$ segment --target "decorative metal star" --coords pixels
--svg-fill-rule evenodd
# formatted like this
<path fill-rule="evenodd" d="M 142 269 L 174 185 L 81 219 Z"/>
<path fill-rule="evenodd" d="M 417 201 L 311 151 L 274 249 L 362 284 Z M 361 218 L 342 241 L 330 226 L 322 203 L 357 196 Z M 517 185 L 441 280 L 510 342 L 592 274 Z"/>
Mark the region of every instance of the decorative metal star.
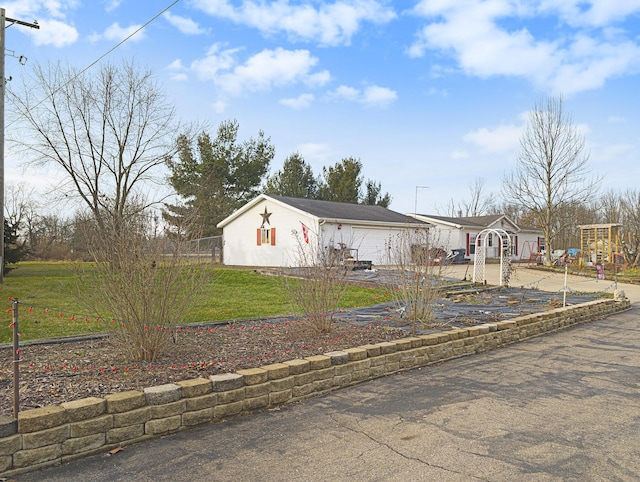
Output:
<path fill-rule="evenodd" d="M 269 217 L 270 217 L 272 213 L 270 213 L 267 211 L 267 207 L 265 205 L 264 213 L 259 214 L 262 216 L 262 223 L 261 228 L 263 228 L 265 224 L 266 223 L 270 225 Z"/>

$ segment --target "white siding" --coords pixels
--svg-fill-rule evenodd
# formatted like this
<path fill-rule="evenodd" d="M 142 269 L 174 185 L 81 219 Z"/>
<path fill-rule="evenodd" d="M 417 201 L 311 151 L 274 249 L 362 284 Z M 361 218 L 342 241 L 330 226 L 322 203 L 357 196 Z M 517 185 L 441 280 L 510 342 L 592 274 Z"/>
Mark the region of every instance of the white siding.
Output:
<path fill-rule="evenodd" d="M 307 226 L 311 243 L 313 240 L 313 236 L 318 230 L 317 223 L 312 217 L 303 215 L 280 204 L 267 200 L 263 200 L 225 226 L 223 232 L 224 245 L 223 250 L 224 265 L 259 266 L 290 266 L 293 262 L 293 256 L 297 248 L 298 243 L 293 234 L 293 230 L 297 231 L 301 237 L 303 223 Z M 266 208 L 270 214 L 269 223 L 265 223 L 265 228 L 275 228 L 275 244 L 257 245 L 257 230 L 262 226 L 262 214 Z"/>
<path fill-rule="evenodd" d="M 282 266 L 296 266 L 300 264 L 298 253 L 301 248 L 310 253 L 318 249 L 337 248 L 347 248 L 356 249 L 359 260 L 370 261 L 377 266 L 386 262 L 385 248 L 391 239 L 404 231 L 403 227 L 393 227 L 370 225 L 365 222 L 349 222 L 341 223 L 329 221 L 320 221 L 315 217 L 276 200 L 267 198 L 260 200 L 253 205 L 249 204 L 236 216 L 231 218 L 223 227 L 223 261 L 225 265 L 277 267 Z M 264 228 L 275 229 L 275 243 L 258 244 L 258 231 L 262 224 L 265 207 L 270 214 L 269 221 Z M 302 223 L 307 227 L 308 243 L 303 240 Z"/>

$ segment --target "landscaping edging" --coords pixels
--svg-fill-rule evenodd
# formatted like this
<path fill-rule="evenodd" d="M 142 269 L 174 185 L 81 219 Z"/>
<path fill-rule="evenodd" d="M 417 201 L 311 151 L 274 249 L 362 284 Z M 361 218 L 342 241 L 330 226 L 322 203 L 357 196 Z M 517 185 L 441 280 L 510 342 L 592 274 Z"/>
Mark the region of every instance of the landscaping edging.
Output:
<path fill-rule="evenodd" d="M 89 398 L 21 412 L 17 420 L 0 416 L 0 474 L 11 475 L 115 449 L 119 447 L 168 434 L 200 424 L 214 422 L 284 404 L 302 400 L 336 389 L 394 373 L 493 349 L 577 324 L 602 318 L 631 308 L 628 299 L 594 301 L 493 323 L 358 347 L 221 375 L 183 381 L 144 389 L 108 395 L 103 398 Z"/>

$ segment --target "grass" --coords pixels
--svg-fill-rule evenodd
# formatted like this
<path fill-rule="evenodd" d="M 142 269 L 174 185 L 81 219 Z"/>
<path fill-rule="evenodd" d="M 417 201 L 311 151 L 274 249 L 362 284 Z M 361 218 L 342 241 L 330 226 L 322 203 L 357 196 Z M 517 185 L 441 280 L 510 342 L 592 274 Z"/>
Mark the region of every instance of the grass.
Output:
<path fill-rule="evenodd" d="M 56 262 L 23 262 L 4 279 L 4 284 L 0 285 L 0 293 L 5 301 L 5 311 L 0 323 L 0 343 L 10 343 L 12 338 L 12 303 L 8 298 L 18 298 L 18 324 L 21 335 L 21 341 L 104 331 L 104 319 L 97 322 L 90 309 L 79 302 L 78 289 L 90 290 L 91 286 L 78 287 L 74 263 Z M 211 275 L 204 289 L 205 293 L 200 302 L 190 310 L 184 322 L 191 323 L 266 317 L 293 314 L 286 285 L 280 278 L 260 274 L 251 270 L 211 268 Z M 341 307 L 361 306 L 387 300 L 384 296 L 384 290 L 349 286 L 341 302 Z M 82 269 L 91 269 L 87 263 Z"/>

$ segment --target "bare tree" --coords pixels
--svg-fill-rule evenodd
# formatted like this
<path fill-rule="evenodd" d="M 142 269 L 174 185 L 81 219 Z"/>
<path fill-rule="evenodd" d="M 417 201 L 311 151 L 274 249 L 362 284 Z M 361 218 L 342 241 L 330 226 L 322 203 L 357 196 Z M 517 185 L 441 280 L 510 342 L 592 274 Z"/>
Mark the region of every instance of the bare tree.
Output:
<path fill-rule="evenodd" d="M 397 305 L 401 317 L 411 324 L 411 331 L 414 336 L 419 325 L 428 327 L 433 317 L 433 311 L 435 302 L 440 294 L 440 278 L 445 268 L 445 254 L 434 241 L 433 236 L 428 229 L 416 229 L 412 231 L 406 230 L 390 238 L 387 248 L 388 259 L 386 263 L 393 268 L 394 275 L 389 277 L 389 290 Z"/>
<path fill-rule="evenodd" d="M 465 211 L 465 216 L 482 216 L 488 214 L 495 202 L 495 198 L 492 192 L 485 195 L 485 181 L 481 178 L 475 178 L 473 183 L 469 185 L 470 196 L 470 200 L 464 203 Z"/>
<path fill-rule="evenodd" d="M 176 340 L 178 325 L 203 292 L 203 287 L 211 278 L 211 263 L 197 263 L 184 256 L 184 248 L 189 244 L 187 240 L 167 236 L 158 224 L 158 216 L 135 207 L 131 210 L 136 213 L 125 216 L 125 224 L 116 229 L 110 217 L 104 220 L 105 231 L 88 230 L 87 237 L 90 241 L 90 249 L 94 264 L 80 263 L 75 267 L 79 284 L 78 295 L 85 305 L 91 308 L 99 318 L 103 319 L 116 347 L 130 361 L 155 361 L 159 355 L 165 353 Z"/>
<path fill-rule="evenodd" d="M 623 226 L 623 251 L 626 263 L 631 267 L 637 267 L 640 263 L 640 190 L 634 189 L 629 189 L 620 195 L 620 212 L 621 216 L 619 221 Z"/>
<path fill-rule="evenodd" d="M 612 223 L 621 222 L 622 216 L 622 203 L 624 195 L 612 189 L 609 189 L 601 195 L 599 199 L 593 204 L 597 203 L 598 209 L 598 219 L 590 223 Z"/>
<path fill-rule="evenodd" d="M 564 227 L 557 222 L 559 207 L 585 202 L 596 193 L 601 178 L 591 177 L 588 163 L 589 155 L 585 151 L 585 141 L 569 115 L 563 110 L 563 101 L 560 97 L 546 99 L 537 103 L 530 113 L 526 129 L 520 140 L 521 147 L 517 159 L 517 166 L 503 178 L 503 196 L 506 200 L 520 203 L 535 216 L 536 224 L 543 230 L 546 243 L 545 265 L 551 265 L 553 246 L 559 233 Z"/>
<path fill-rule="evenodd" d="M 491 193 L 485 194 L 485 180 L 481 178 L 475 178 L 473 182 L 469 186 L 469 199 L 464 199 L 456 203 L 455 199 L 452 197 L 446 209 L 446 215 L 453 217 L 463 216 L 468 217 L 482 216 L 490 213 L 494 208 L 496 204 L 495 196 Z"/>
<path fill-rule="evenodd" d="M 311 328 L 318 333 L 330 333 L 335 314 L 338 310 L 340 301 L 346 290 L 347 267 L 345 263 L 348 253 L 344 249 L 334 247 L 333 240 L 329 240 L 329 245 L 324 246 L 322 237 L 304 226 L 302 233 L 296 231 L 292 233 L 298 243 L 292 261 L 300 279 L 294 280 L 286 280 L 294 311 L 304 315 Z"/>
<path fill-rule="evenodd" d="M 11 129 L 17 136 L 10 139 L 33 162 L 40 165 L 54 165 L 62 169 L 65 175 L 64 181 L 55 189 L 62 194 L 77 199 L 90 210 L 100 230 L 106 232 L 105 220 L 109 219 L 117 229 L 130 207 L 136 204 L 131 202 L 149 181 L 157 181 L 157 170 L 176 149 L 172 138 L 176 130 L 173 107 L 154 81 L 151 71 L 138 68 L 132 61 L 119 66 L 105 65 L 94 76 L 60 65 L 36 66 L 31 77 L 25 80 L 20 91 L 9 91 L 8 96 L 18 128 Z"/>
<path fill-rule="evenodd" d="M 28 226 L 33 218 L 35 217 L 38 205 L 34 198 L 34 192 L 33 188 L 29 188 L 23 183 L 19 183 L 8 187 L 5 194 L 5 201 L 4 205 L 5 211 L 4 216 L 10 224 L 15 225 Z M 28 240 L 28 233 L 23 232 L 19 233 L 24 236 Z"/>

